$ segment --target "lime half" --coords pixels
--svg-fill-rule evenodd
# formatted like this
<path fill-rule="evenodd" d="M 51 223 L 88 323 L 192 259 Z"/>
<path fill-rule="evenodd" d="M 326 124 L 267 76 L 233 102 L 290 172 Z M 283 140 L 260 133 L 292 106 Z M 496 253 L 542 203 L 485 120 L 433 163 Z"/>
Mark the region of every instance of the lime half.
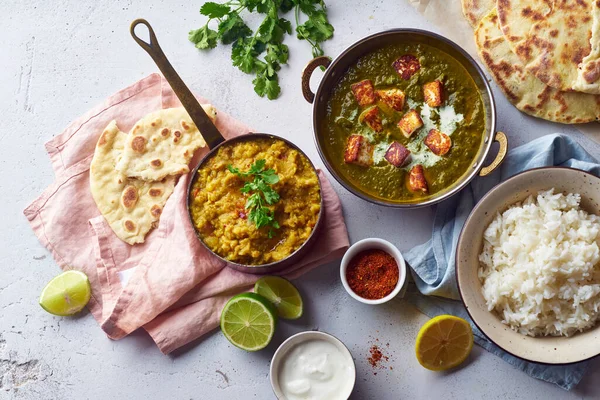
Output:
<path fill-rule="evenodd" d="M 67 316 L 72 315 L 80 311 L 86 306 L 90 299 L 91 293 L 90 283 L 87 276 L 79 271 L 71 270 L 62 273 L 51 280 L 42 291 L 39 301 L 40 306 L 49 313 L 60 316 Z"/>
<path fill-rule="evenodd" d="M 242 293 L 231 298 L 226 304 L 221 314 L 220 324 L 222 332 L 229 341 L 234 345 L 246 351 L 256 351 L 265 348 L 271 340 L 274 334 L 277 321 L 276 308 L 264 297 L 254 293 Z"/>
<path fill-rule="evenodd" d="M 277 309 L 279 317 L 286 319 L 296 319 L 300 318 L 303 312 L 303 303 L 300 294 L 294 285 L 286 279 L 275 276 L 266 276 L 259 279 L 256 283 L 254 288 L 254 292 L 263 296 L 273 303 Z"/>

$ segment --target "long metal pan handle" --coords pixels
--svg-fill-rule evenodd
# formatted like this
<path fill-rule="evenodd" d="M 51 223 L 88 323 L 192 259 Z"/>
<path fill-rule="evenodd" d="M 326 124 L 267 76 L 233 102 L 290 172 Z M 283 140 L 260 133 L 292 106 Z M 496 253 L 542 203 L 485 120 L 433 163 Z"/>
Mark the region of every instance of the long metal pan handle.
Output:
<path fill-rule="evenodd" d="M 150 24 L 144 19 L 136 19 L 131 23 L 130 32 L 133 38 L 152 58 L 164 76 L 201 133 L 209 148 L 214 148 L 225 140 L 194 96 L 177 73 L 166 57 L 159 44 L 155 34 Z M 139 25 L 144 25 L 148 29 L 150 41 L 146 42 L 136 35 L 135 29 Z"/>

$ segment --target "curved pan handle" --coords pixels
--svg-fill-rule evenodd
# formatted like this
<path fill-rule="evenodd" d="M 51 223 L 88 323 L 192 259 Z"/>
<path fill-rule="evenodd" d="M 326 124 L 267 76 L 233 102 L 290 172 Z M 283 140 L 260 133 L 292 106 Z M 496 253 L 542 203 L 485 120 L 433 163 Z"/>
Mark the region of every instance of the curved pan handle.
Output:
<path fill-rule="evenodd" d="M 483 177 L 488 175 L 494 171 L 504 160 L 506 156 L 508 147 L 508 141 L 506 135 L 502 132 L 497 132 L 493 140 L 499 143 L 499 150 L 495 158 L 489 166 L 483 167 L 480 171 L 479 175 Z"/>
<path fill-rule="evenodd" d="M 330 65 L 332 61 L 329 57 L 324 56 L 320 56 L 312 60 L 307 64 L 302 73 L 302 91 L 303 95 L 307 102 L 313 103 L 315 95 L 310 88 L 310 79 L 314 70 L 318 67 L 322 66 L 326 68 Z"/>
<path fill-rule="evenodd" d="M 164 54 L 158 42 L 155 34 L 149 23 L 143 19 L 136 19 L 131 23 L 130 32 L 133 38 L 152 58 L 164 76 L 201 133 L 209 148 L 213 148 L 225 140 L 194 96 L 177 73 Z M 149 43 L 143 40 L 135 34 L 135 28 L 139 25 L 144 25 L 148 30 L 150 39 Z"/>

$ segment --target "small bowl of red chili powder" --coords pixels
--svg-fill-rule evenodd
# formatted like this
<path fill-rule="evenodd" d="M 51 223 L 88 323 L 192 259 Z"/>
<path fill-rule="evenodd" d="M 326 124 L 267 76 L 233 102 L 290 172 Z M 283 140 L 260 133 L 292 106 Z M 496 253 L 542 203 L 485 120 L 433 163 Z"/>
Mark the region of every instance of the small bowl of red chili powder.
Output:
<path fill-rule="evenodd" d="M 343 286 L 352 297 L 365 304 L 382 304 L 392 299 L 399 293 L 403 286 L 406 278 L 406 264 L 399 250 L 391 243 L 382 239 L 374 238 L 368 238 L 360 241 L 351 246 L 344 255 L 341 264 L 340 276 Z"/>

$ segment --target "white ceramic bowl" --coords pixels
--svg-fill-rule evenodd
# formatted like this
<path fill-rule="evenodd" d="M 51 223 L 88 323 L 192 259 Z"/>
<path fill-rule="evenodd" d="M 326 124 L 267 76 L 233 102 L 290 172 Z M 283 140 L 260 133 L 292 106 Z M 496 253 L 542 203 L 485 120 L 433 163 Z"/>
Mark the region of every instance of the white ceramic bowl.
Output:
<path fill-rule="evenodd" d="M 347 358 L 353 370 L 353 380 L 348 393 L 341 393 L 342 398 L 346 398 L 350 397 L 356 381 L 356 369 L 354 361 L 350 352 L 346 346 L 337 338 L 329 334 L 318 331 L 304 331 L 290 337 L 279 346 L 272 358 L 270 368 L 270 380 L 272 388 L 276 396 L 280 400 L 285 400 L 285 398 L 279 382 L 279 374 L 285 357 L 289 351 L 297 345 L 312 340 L 322 340 L 330 343 L 337 347 Z"/>
<path fill-rule="evenodd" d="M 560 167 L 545 167 L 525 171 L 512 177 L 490 190 L 477 204 L 467 219 L 460 235 L 456 251 L 457 279 L 459 291 L 466 308 L 473 321 L 490 340 L 507 352 L 527 361 L 549 364 L 564 364 L 578 362 L 600 355 L 600 324 L 584 332 L 568 337 L 534 337 L 526 336 L 514 331 L 504 324 L 496 313 L 488 311 L 487 306 L 482 294 L 482 285 L 478 277 L 479 255 L 482 249 L 484 232 L 498 212 L 502 212 L 512 205 L 540 191 L 555 188 L 556 192 L 579 193 L 581 197 L 581 207 L 589 213 L 600 215 L 600 179 L 590 173 L 575 169 Z"/>
<path fill-rule="evenodd" d="M 377 238 L 366 238 L 355 243 L 347 250 L 343 257 L 341 262 L 340 275 L 341 281 L 346 291 L 355 299 L 363 303 L 374 305 L 384 303 L 394 298 L 401 290 L 406 280 L 407 272 L 405 261 L 399 250 L 392 244 L 385 240 Z M 346 272 L 348 265 L 355 255 L 363 251 L 372 249 L 379 249 L 384 251 L 393 256 L 398 264 L 399 272 L 399 277 L 397 285 L 391 293 L 380 299 L 365 299 L 354 292 L 349 285 L 346 276 Z"/>

